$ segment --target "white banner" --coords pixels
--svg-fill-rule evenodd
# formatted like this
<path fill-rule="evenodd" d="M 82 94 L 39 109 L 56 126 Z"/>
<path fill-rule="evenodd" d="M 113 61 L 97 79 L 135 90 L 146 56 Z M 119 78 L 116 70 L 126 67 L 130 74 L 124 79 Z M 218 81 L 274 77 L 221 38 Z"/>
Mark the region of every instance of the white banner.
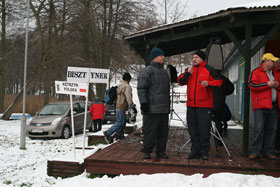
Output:
<path fill-rule="evenodd" d="M 77 67 L 68 67 L 67 72 L 67 82 L 89 82 L 89 70 L 90 70 L 89 68 Z"/>
<path fill-rule="evenodd" d="M 68 67 L 67 74 L 67 82 L 82 82 L 99 83 L 103 83 L 108 84 L 109 79 L 109 75 L 110 71 L 109 69 L 88 68 L 78 67 Z"/>
<path fill-rule="evenodd" d="M 110 70 L 108 69 L 104 69 L 90 68 L 90 82 L 93 83 L 105 83 L 107 84 L 109 80 L 109 76 Z"/>
<path fill-rule="evenodd" d="M 68 94 L 77 95 L 86 96 L 87 98 L 88 92 L 88 85 L 87 83 L 75 82 L 71 82 L 59 81 L 55 81 L 55 85 L 56 93 L 59 94 Z"/>

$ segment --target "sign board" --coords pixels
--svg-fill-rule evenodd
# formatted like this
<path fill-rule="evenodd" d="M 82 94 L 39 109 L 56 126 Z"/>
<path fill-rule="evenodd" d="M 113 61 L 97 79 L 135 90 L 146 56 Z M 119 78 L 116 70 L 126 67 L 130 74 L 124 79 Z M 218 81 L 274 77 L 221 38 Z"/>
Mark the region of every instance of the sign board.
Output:
<path fill-rule="evenodd" d="M 109 76 L 110 70 L 108 69 L 104 69 L 90 68 L 90 81 L 88 82 L 95 83 L 105 83 L 107 84 L 109 80 Z"/>
<path fill-rule="evenodd" d="M 109 80 L 109 74 L 110 70 L 108 69 L 89 68 L 77 67 L 68 67 L 67 72 L 67 82 L 82 82 L 99 83 L 103 83 L 107 84 Z"/>
<path fill-rule="evenodd" d="M 55 81 L 55 85 L 56 93 L 59 94 L 70 94 L 74 95 L 87 96 L 88 94 L 88 85 L 87 83 L 75 82 L 56 81 Z"/>
<path fill-rule="evenodd" d="M 89 68 L 77 67 L 68 67 L 67 72 L 67 82 L 89 82 Z"/>

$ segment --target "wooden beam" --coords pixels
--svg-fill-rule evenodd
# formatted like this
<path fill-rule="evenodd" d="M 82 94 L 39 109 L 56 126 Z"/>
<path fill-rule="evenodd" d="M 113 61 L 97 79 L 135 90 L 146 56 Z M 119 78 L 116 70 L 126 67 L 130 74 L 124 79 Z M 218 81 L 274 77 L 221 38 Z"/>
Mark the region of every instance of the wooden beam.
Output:
<path fill-rule="evenodd" d="M 264 24 L 262 25 L 271 24 L 276 24 L 280 21 L 278 20 L 272 19 L 275 17 L 268 17 L 267 20 L 243 20 L 233 24 L 229 21 L 227 20 L 219 22 L 219 24 L 214 26 L 208 27 L 210 26 L 202 26 L 198 24 L 197 24 L 193 27 L 192 28 L 190 24 L 189 27 L 191 29 L 189 29 L 184 32 L 176 33 L 176 31 L 172 28 L 166 29 L 166 32 L 158 37 L 152 36 L 152 37 L 148 35 L 153 34 L 155 33 L 148 33 L 144 35 L 143 34 L 141 38 L 134 38 L 133 40 L 129 39 L 125 39 L 125 40 L 129 40 L 131 45 L 132 44 L 138 43 L 140 42 L 138 39 L 144 40 L 154 44 L 158 42 L 162 43 L 174 40 L 178 40 L 196 36 L 207 34 L 215 32 L 222 32 L 225 28 L 229 30 L 236 28 L 242 28 L 246 26 L 248 22 L 249 21 L 253 26 L 255 25 Z"/>
<path fill-rule="evenodd" d="M 145 54 L 145 66 L 148 66 L 150 63 L 149 55 L 150 51 L 150 47 L 149 43 L 146 43 Z"/>
<path fill-rule="evenodd" d="M 246 52 L 243 46 L 242 45 L 234 35 L 229 29 L 224 29 L 224 31 L 229 38 L 235 45 L 241 53 L 244 57 L 246 54 Z"/>
<path fill-rule="evenodd" d="M 248 78 L 250 73 L 251 65 L 251 54 L 252 34 L 252 26 L 250 23 L 246 25 L 245 32 L 245 56 L 244 54 L 245 62 L 244 81 L 245 85 L 244 86 L 244 112 L 243 131 L 243 144 L 242 142 L 243 148 L 243 156 L 247 157 L 249 153 L 249 124 L 250 104 L 250 90 L 248 86 Z"/>

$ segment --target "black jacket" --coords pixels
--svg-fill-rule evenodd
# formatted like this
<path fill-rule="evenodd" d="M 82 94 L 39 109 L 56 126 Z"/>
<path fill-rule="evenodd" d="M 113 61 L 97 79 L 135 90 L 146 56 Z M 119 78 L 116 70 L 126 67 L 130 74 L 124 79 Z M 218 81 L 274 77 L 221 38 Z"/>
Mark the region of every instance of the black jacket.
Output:
<path fill-rule="evenodd" d="M 153 62 L 151 62 L 150 65 L 141 70 L 140 74 L 138 78 L 138 83 L 137 88 L 140 104 L 147 103 L 148 103 L 149 107 L 149 113 L 164 113 L 166 114 L 170 112 L 170 82 L 169 77 L 166 71 L 161 64 Z"/>
<path fill-rule="evenodd" d="M 221 87 L 217 87 L 213 88 L 213 110 L 217 112 L 223 112 L 225 107 L 225 102 L 226 96 L 232 94 L 234 90 L 234 86 L 232 82 L 226 77 L 223 75 L 219 73 L 218 72 L 218 76 L 223 80 L 223 82 Z"/>

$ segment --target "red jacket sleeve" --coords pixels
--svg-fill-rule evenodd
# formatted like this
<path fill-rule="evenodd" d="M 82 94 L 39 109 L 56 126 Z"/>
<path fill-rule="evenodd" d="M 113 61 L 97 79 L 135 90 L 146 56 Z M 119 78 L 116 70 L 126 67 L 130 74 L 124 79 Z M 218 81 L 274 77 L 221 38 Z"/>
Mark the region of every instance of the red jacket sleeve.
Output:
<path fill-rule="evenodd" d="M 183 73 L 178 77 L 177 82 L 180 84 L 178 85 L 184 86 L 182 85 L 187 85 L 188 83 L 188 79 L 191 74 L 187 71 L 187 68 L 184 73 Z"/>
<path fill-rule="evenodd" d="M 91 105 L 89 109 L 90 109 L 90 113 L 93 114 L 93 105 Z"/>
<path fill-rule="evenodd" d="M 211 75 L 208 82 L 209 87 L 210 86 L 219 87 L 221 87 L 223 81 L 221 80 L 214 79 Z"/>
<path fill-rule="evenodd" d="M 260 78 L 261 75 L 259 75 L 258 70 L 255 70 L 251 73 L 250 74 L 248 80 L 248 85 L 250 89 L 251 90 L 256 92 L 260 92 L 267 89 L 272 89 L 267 86 L 267 82 L 265 82 L 261 79 Z"/>

